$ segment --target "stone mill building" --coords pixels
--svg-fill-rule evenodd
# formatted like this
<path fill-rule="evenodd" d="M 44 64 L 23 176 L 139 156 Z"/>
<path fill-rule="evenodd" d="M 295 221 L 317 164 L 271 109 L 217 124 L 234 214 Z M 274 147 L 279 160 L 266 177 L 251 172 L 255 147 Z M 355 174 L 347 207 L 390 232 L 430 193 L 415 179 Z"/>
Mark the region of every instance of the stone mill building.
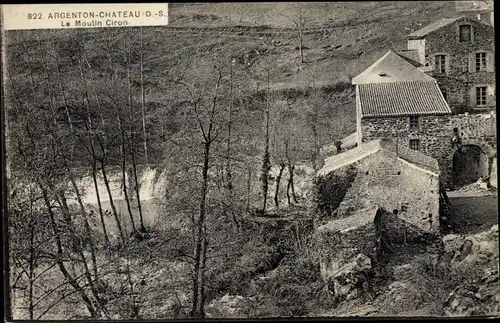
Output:
<path fill-rule="evenodd" d="M 412 148 L 438 160 L 443 186 L 451 188 L 474 182 L 480 178 L 490 180 L 491 185 L 496 186 L 496 113 L 494 43 L 494 29 L 490 24 L 463 16 L 456 18 L 439 20 L 408 35 L 408 48 L 403 50 L 390 50 L 382 57 L 353 79 L 352 83 L 356 86 L 357 138 L 358 144 L 381 138 L 394 138 L 399 146 Z"/>

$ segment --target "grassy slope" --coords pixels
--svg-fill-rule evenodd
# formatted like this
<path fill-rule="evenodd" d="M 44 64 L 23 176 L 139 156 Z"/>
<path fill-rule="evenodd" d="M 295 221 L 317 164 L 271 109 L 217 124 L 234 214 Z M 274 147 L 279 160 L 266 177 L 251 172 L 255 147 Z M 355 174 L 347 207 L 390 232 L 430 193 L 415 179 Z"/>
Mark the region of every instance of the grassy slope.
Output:
<path fill-rule="evenodd" d="M 311 74 L 319 83 L 330 84 L 347 80 L 361 72 L 389 49 L 406 48 L 405 35 L 439 18 L 456 16 L 454 2 L 442 1 L 385 1 L 381 2 L 352 2 L 306 3 L 306 31 L 304 40 L 306 63 L 298 64 L 297 38 L 290 20 L 285 15 L 293 12 L 290 3 L 217 3 L 181 6 L 170 9 L 170 27 L 144 27 L 144 39 L 146 79 L 158 86 L 150 92 L 153 97 L 163 96 L 165 69 L 179 57 L 183 65 L 203 57 L 227 53 L 242 59 L 247 53 L 253 66 L 281 68 L 281 74 L 273 80 L 275 88 L 286 88 L 300 86 L 311 81 Z M 122 33 L 125 29 L 90 29 L 86 47 L 90 56 L 95 55 L 98 65 L 107 63 L 102 46 L 105 33 L 112 32 Z M 76 35 L 77 30 L 58 30 L 54 32 L 56 38 L 71 34 Z M 138 31 L 134 30 L 135 44 L 138 47 Z M 15 37 L 7 37 L 7 42 L 13 42 Z M 133 67 L 138 69 L 138 61 Z M 16 34 L 8 32 L 7 36 Z"/>
<path fill-rule="evenodd" d="M 298 86 L 310 80 L 310 74 L 314 74 L 317 80 L 326 84 L 341 81 L 349 81 L 349 78 L 358 74 L 391 48 L 395 49 L 406 48 L 405 35 L 437 19 L 456 15 L 454 2 L 440 1 L 401 1 L 395 2 L 351 2 L 307 3 L 306 28 L 316 31 L 305 34 L 304 45 L 311 49 L 305 50 L 307 62 L 301 66 L 297 66 L 298 51 L 294 49 L 297 45 L 292 23 L 286 15 L 294 11 L 291 3 L 222 3 L 180 7 L 172 9 L 170 13 L 172 27 L 212 27 L 243 26 L 250 27 L 247 31 L 234 33 L 222 32 L 220 36 L 217 31 L 208 34 L 195 45 L 200 49 L 209 44 L 215 45 L 211 50 L 228 49 L 244 52 L 245 50 L 269 48 L 269 54 L 258 58 L 257 64 L 276 66 L 288 66 L 287 70 L 274 82 L 278 88 Z M 257 33 L 257 28 L 269 27 L 267 36 Z M 289 45 L 274 45 L 273 40 Z M 333 50 L 338 44 L 343 46 Z"/>

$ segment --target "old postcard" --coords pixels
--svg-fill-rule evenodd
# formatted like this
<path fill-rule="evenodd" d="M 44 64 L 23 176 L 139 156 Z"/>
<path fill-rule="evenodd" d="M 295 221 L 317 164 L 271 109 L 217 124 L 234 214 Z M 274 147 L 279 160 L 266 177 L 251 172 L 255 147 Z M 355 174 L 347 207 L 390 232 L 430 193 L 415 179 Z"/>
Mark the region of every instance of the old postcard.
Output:
<path fill-rule="evenodd" d="M 498 316 L 499 280 L 495 50 L 493 1 L 336 1 L 328 2 L 259 2 L 60 4 L 2 5 L 2 143 L 4 147 L 4 304 L 6 321 L 69 320 L 145 320 L 319 317 L 431 317 Z"/>

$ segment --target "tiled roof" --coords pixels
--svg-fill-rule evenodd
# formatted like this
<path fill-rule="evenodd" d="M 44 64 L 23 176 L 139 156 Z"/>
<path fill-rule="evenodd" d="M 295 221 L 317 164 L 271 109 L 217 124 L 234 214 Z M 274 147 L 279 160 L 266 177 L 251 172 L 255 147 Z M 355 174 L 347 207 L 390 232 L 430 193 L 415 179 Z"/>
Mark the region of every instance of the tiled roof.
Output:
<path fill-rule="evenodd" d="M 398 145 L 396 140 L 387 138 L 375 140 L 360 145 L 357 147 L 342 153 L 327 158 L 323 167 L 318 171 L 317 175 L 322 176 L 329 174 L 333 171 L 355 163 L 380 151 L 389 151 L 399 158 L 424 170 L 429 171 L 437 175 L 439 174 L 439 166 L 437 160 L 421 152 L 413 150 L 402 145 Z"/>
<path fill-rule="evenodd" d="M 415 31 L 407 36 L 409 38 L 420 38 L 425 36 L 430 33 L 435 31 L 456 21 L 464 17 L 462 15 L 461 17 L 451 18 L 443 18 L 436 21 L 416 31 Z"/>
<path fill-rule="evenodd" d="M 419 70 L 406 59 L 402 57 L 390 49 L 387 53 L 357 76 L 352 79 L 352 84 L 381 83 L 405 82 L 412 81 L 433 81 L 434 79 L 425 73 Z"/>
<path fill-rule="evenodd" d="M 361 109 L 361 118 L 376 117 L 422 115 L 438 115 L 451 114 L 452 112 L 445 100 L 438 86 L 436 81 L 415 81 L 411 82 L 406 82 L 375 84 L 362 84 L 358 85 L 359 100 Z"/>

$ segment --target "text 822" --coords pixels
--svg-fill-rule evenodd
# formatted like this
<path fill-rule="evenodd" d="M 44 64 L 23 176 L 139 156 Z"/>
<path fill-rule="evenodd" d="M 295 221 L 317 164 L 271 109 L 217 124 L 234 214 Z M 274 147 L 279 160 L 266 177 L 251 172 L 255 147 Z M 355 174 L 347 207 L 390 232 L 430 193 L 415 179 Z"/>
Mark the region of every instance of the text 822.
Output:
<path fill-rule="evenodd" d="M 42 14 L 40 13 L 28 13 L 28 19 L 42 19 Z"/>

